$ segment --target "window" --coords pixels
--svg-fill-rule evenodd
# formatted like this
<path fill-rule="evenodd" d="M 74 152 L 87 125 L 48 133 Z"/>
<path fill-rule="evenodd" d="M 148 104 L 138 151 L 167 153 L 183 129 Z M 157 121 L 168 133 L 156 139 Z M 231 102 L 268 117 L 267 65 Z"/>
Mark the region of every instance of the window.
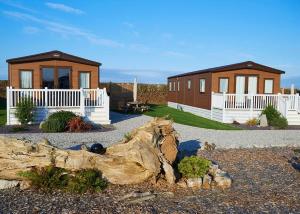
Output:
<path fill-rule="evenodd" d="M 180 82 L 178 80 L 177 85 L 177 91 L 180 91 Z"/>
<path fill-rule="evenodd" d="M 28 71 L 22 70 L 20 74 L 20 87 L 23 88 L 32 88 L 32 71 Z"/>
<path fill-rule="evenodd" d="M 205 79 L 200 79 L 199 82 L 199 87 L 200 93 L 204 93 L 205 91 Z"/>
<path fill-rule="evenodd" d="M 58 88 L 61 89 L 69 89 L 70 87 L 70 68 L 58 68 Z"/>
<path fill-rule="evenodd" d="M 174 80 L 173 85 L 173 91 L 176 91 L 176 82 Z"/>
<path fill-rule="evenodd" d="M 228 93 L 228 78 L 220 78 L 219 81 L 219 92 L 221 93 L 225 92 L 223 93 Z"/>
<path fill-rule="evenodd" d="M 172 82 L 169 82 L 169 91 L 172 91 Z"/>
<path fill-rule="evenodd" d="M 90 73 L 88 72 L 80 72 L 80 88 L 90 88 Z"/>
<path fill-rule="evenodd" d="M 188 80 L 188 89 L 191 89 L 191 80 Z"/>
<path fill-rule="evenodd" d="M 257 84 L 258 80 L 257 82 L 258 78 L 255 76 L 249 76 L 248 79 L 248 94 L 257 94 Z"/>
<path fill-rule="evenodd" d="M 273 93 L 273 79 L 265 79 L 264 82 L 264 93 L 269 94 Z"/>

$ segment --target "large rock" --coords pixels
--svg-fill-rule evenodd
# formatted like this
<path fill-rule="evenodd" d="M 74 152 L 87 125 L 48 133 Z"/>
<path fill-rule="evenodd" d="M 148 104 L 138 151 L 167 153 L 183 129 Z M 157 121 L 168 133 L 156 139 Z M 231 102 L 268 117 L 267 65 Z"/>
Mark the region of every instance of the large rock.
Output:
<path fill-rule="evenodd" d="M 6 189 L 15 187 L 19 185 L 19 181 L 13 180 L 4 180 L 0 179 L 0 189 Z"/>
<path fill-rule="evenodd" d="M 232 180 L 228 174 L 228 173 L 221 170 L 218 170 L 218 171 L 215 176 L 214 179 L 215 183 L 216 181 L 216 186 L 222 189 L 225 189 L 231 187 L 232 181 Z"/>
<path fill-rule="evenodd" d="M 191 188 L 201 188 L 202 186 L 202 178 L 190 178 L 188 179 L 187 180 L 187 186 Z"/>
<path fill-rule="evenodd" d="M 210 189 L 211 187 L 212 177 L 211 176 L 207 174 L 208 175 L 204 175 L 203 180 L 203 184 L 202 185 L 203 189 Z"/>
<path fill-rule="evenodd" d="M 268 123 L 267 118 L 265 114 L 262 114 L 259 119 L 260 119 L 260 127 L 267 127 L 268 125 Z"/>

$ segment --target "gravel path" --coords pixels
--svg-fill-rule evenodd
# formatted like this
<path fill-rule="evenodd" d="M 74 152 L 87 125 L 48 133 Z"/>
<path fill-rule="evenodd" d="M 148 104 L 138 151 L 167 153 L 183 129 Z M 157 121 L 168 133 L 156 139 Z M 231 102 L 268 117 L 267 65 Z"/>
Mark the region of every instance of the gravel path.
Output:
<path fill-rule="evenodd" d="M 0 213 L 115 213 L 300 213 L 300 172 L 293 168 L 288 162 L 294 155 L 293 149 L 286 148 L 244 149 L 237 149 L 206 151 L 201 151 L 198 155 L 204 156 L 218 163 L 222 169 L 228 172 L 233 179 L 233 183 L 231 188 L 223 191 L 218 189 L 212 190 L 196 190 L 181 188 L 175 186 L 159 185 L 153 185 L 148 182 L 142 184 L 121 186 L 115 185 L 110 185 L 103 193 L 77 195 L 60 192 L 45 192 L 30 190 L 22 191 L 17 188 L 4 190 L 0 190 Z M 124 200 L 119 201 L 120 198 L 133 191 L 147 192 L 150 191 L 156 194 L 156 197 L 140 203 L 135 203 L 131 204 Z"/>
<path fill-rule="evenodd" d="M 245 148 L 260 147 L 283 146 L 300 146 L 300 130 L 248 130 L 236 131 L 214 130 L 205 129 L 178 124 L 173 125 L 180 135 L 180 149 L 193 150 L 200 148 L 201 143 L 207 142 L 216 144 L 218 148 Z M 52 143 L 59 147 L 67 148 L 71 147 L 75 147 L 79 144 L 84 143 L 90 144 L 96 142 L 102 143 L 104 146 L 108 146 L 121 140 L 126 133 L 142 125 L 153 118 L 143 115 L 126 115 L 112 112 L 111 115 L 113 125 L 116 129 L 112 131 L 102 132 L 80 133 L 53 133 L 7 134 L 7 136 L 19 138 L 25 138 L 38 143 L 41 139 L 46 138 Z"/>

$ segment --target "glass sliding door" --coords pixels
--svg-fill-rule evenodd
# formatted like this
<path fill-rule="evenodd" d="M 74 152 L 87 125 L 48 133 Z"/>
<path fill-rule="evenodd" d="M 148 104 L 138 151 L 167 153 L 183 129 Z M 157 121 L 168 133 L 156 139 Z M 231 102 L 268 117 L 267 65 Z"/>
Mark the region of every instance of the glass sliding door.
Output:
<path fill-rule="evenodd" d="M 54 76 L 55 74 L 55 69 L 53 68 L 42 68 L 42 88 L 48 87 L 46 88 L 53 89 L 55 86 Z"/>
<path fill-rule="evenodd" d="M 57 85 L 59 89 L 70 89 L 70 68 L 58 68 L 57 70 L 58 74 L 57 77 L 58 77 L 57 81 Z"/>
<path fill-rule="evenodd" d="M 249 76 L 248 79 L 248 94 L 257 94 L 257 81 L 258 83 L 257 79 L 259 79 L 255 76 Z"/>
<path fill-rule="evenodd" d="M 236 76 L 236 101 L 237 105 L 243 105 L 244 100 L 244 96 L 243 95 L 245 92 L 245 76 Z"/>

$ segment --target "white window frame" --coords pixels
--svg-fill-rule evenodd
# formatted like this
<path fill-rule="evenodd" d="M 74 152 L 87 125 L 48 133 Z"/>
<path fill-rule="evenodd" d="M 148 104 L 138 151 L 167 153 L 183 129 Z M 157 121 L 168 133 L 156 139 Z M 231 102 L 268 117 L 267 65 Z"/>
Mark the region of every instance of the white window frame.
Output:
<path fill-rule="evenodd" d="M 225 93 L 223 92 L 228 93 L 229 83 L 229 79 L 224 77 L 220 77 L 222 78 L 219 78 L 219 92 L 221 93 Z M 222 84 L 221 83 L 222 81 L 226 81 L 227 82 L 227 86 L 225 90 L 224 90 L 221 88 Z"/>
<path fill-rule="evenodd" d="M 273 88 L 274 90 L 274 79 L 264 79 L 264 94 L 273 94 L 274 93 Z M 267 82 L 271 82 L 271 88 L 266 88 L 267 84 Z"/>
<path fill-rule="evenodd" d="M 192 89 L 191 88 L 192 83 L 191 80 L 188 80 L 187 82 L 188 90 Z"/>
<path fill-rule="evenodd" d="M 169 85 L 169 91 L 172 91 L 172 82 L 170 80 Z"/>
<path fill-rule="evenodd" d="M 20 70 L 20 88 L 25 89 L 32 89 L 33 87 L 33 71 L 31 70 Z M 28 87 L 24 87 L 22 83 L 23 83 L 22 77 L 22 73 L 30 73 L 30 78 L 28 80 L 30 81 L 29 84 L 26 84 L 30 86 Z"/>
<path fill-rule="evenodd" d="M 176 91 L 176 82 L 174 80 L 173 85 L 173 91 Z"/>
<path fill-rule="evenodd" d="M 180 91 L 180 81 L 178 81 L 177 84 L 177 91 Z"/>
<path fill-rule="evenodd" d="M 206 81 L 206 79 L 205 78 L 201 78 L 200 80 L 199 78 L 199 89 L 200 93 L 205 93 Z"/>

